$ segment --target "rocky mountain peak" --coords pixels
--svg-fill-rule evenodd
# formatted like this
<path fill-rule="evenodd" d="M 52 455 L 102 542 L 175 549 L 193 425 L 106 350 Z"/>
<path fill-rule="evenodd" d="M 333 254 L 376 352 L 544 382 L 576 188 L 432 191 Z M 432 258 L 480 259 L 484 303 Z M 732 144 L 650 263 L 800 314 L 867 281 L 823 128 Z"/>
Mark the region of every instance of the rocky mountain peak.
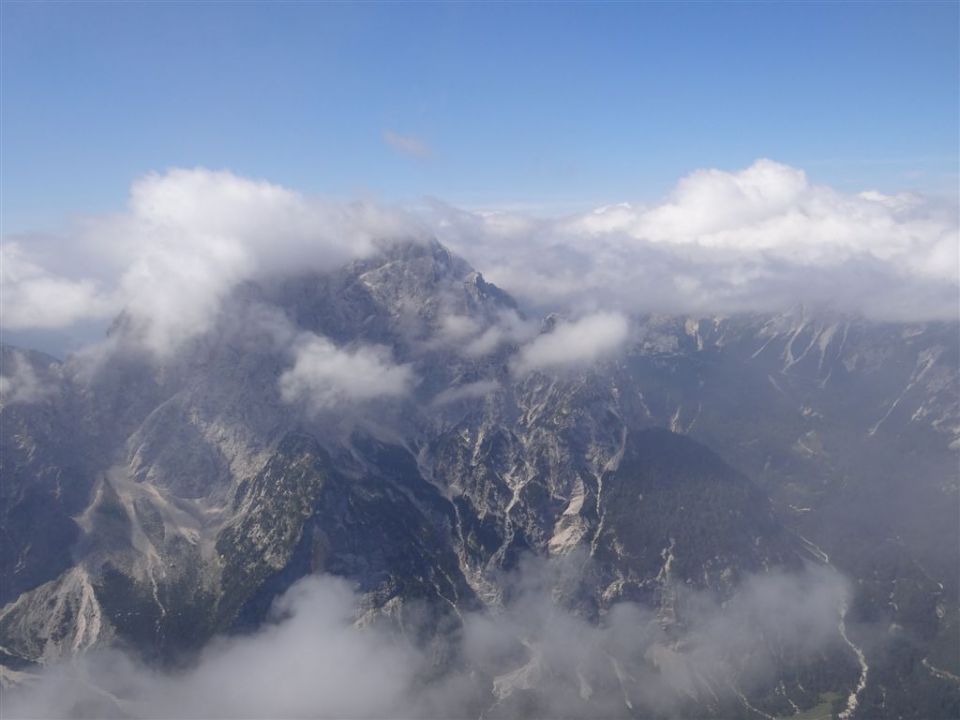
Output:
<path fill-rule="evenodd" d="M 863 617 L 902 625 L 920 639 L 948 633 L 956 597 L 956 512 L 957 355 L 955 326 L 908 327 L 806 317 L 632 318 L 632 339 L 615 362 L 561 372 L 514 373 L 509 359 L 537 334 L 537 322 L 522 319 L 512 298 L 435 240 L 407 240 L 330 272 L 250 281 L 231 290 L 212 326 L 163 360 L 132 352 L 104 355 L 91 382 L 42 357 L 4 349 L 0 514 L 3 544 L 0 662 L 23 669 L 116 641 L 140 648 L 151 661 L 175 661 L 217 633 L 257 627 L 274 600 L 307 574 L 324 573 L 346 578 L 358 588 L 365 613 L 405 626 L 412 614 L 430 619 L 418 632 L 446 653 L 466 613 L 510 604 L 510 578 L 531 558 L 560 565 L 576 576 L 551 596 L 566 609 L 596 624 L 628 602 L 649 610 L 664 638 L 651 652 L 595 680 L 614 697 L 633 698 L 618 715 L 643 714 L 624 677 L 650 663 L 682 663 L 696 604 L 706 596 L 731 603 L 751 577 L 835 563 L 859 579 Z M 822 691 L 848 694 L 860 677 L 850 639 L 838 627 L 829 672 L 817 674 L 777 643 L 754 655 L 781 670 L 753 687 L 740 687 L 734 677 L 694 677 L 677 692 L 686 698 L 727 697 L 691 706 L 702 714 L 780 714 L 787 696 L 810 707 Z M 478 707 L 520 708 L 542 667 L 519 650 L 515 672 L 486 677 L 498 698 Z M 7 370 L 24 364 L 42 389 L 41 403 L 11 393 Z M 354 382 L 355 401 L 338 405 L 325 382 L 333 375 Z M 878 522 L 859 526 L 849 508 L 865 507 Z M 539 324 L 541 334 L 556 331 L 561 317 L 551 313 Z M 367 391 L 379 374 L 389 378 L 383 397 Z M 843 622 L 847 607 L 830 606 L 830 622 Z M 915 603 L 906 583 L 933 604 Z M 283 382 L 296 369 L 300 384 Z"/>

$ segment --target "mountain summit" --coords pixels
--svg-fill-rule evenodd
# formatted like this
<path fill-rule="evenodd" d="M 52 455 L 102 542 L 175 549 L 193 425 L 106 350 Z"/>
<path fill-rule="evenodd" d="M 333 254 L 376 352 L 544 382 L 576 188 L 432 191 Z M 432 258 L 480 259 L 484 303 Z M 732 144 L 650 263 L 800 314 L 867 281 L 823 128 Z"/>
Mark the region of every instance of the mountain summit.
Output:
<path fill-rule="evenodd" d="M 120 317 L 100 350 L 63 361 L 4 346 L 3 475 L 0 658 L 11 677 L 92 649 L 121 645 L 159 667 L 181 664 L 217 635 L 251 632 L 269 620 L 271 605 L 304 577 L 325 573 L 351 582 L 363 623 L 386 623 L 419 648 L 433 648 L 425 683 L 455 667 L 470 673 L 470 712 L 510 715 L 556 712 L 553 677 L 578 678 L 570 715 L 646 716 L 651 713 L 767 717 L 832 701 L 851 712 L 906 702 L 915 674 L 937 687 L 930 702 L 957 702 L 945 640 L 957 623 L 957 338 L 956 324 L 879 325 L 849 318 L 790 316 L 601 319 L 592 326 L 553 316 L 543 323 L 525 317 L 513 299 L 435 241 L 403 241 L 334 271 L 270 278 L 233 287 L 208 326 L 159 353 L 139 342 L 147 327 L 133 314 Z M 554 603 L 591 627 L 604 627 L 626 607 L 638 609 L 651 633 L 639 655 L 608 653 L 601 666 L 564 666 L 543 638 L 516 636 L 493 663 L 472 656 L 459 641 L 472 616 L 508 611 L 522 595 L 517 583 L 533 562 Z M 855 581 L 852 603 L 831 594 L 822 644 L 805 648 L 784 623 L 761 643 L 705 642 L 717 628 L 704 620 L 704 606 L 739 608 L 763 576 L 801 577 L 834 565 Z M 854 630 L 885 624 L 903 629 L 872 640 L 868 665 Z M 588 326 L 618 349 L 602 355 L 564 352 L 592 342 Z M 645 679 L 657 675 L 658 690 L 645 695 Z"/>

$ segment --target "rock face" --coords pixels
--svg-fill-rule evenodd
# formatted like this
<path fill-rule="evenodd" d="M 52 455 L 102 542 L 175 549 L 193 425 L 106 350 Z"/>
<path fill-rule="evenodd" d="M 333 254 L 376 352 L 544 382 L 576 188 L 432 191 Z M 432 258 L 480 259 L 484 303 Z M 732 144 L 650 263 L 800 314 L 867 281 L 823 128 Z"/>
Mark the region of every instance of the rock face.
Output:
<path fill-rule="evenodd" d="M 129 318 L 119 319 L 101 355 L 64 361 L 3 347 L 4 403 L 1 410 L 0 662 L 17 670 L 118 640 L 157 664 L 172 662 L 215 635 L 258 626 L 275 597 L 304 575 L 322 571 L 351 579 L 362 594 L 366 611 L 401 619 L 411 606 L 432 608 L 426 635 L 436 641 L 463 611 L 498 606 L 509 592 L 502 578 L 527 556 L 584 558 L 582 575 L 558 600 L 593 621 L 626 599 L 652 609 L 662 629 L 684 624 L 684 591 L 729 598 L 749 575 L 831 561 L 857 580 L 856 620 L 907 627 L 918 662 L 956 625 L 958 602 L 957 451 L 960 446 L 957 324 L 877 325 L 846 318 L 788 316 L 691 319 L 639 317 L 624 356 L 585 370 L 515 375 L 509 362 L 518 342 L 536 330 L 510 298 L 437 243 L 410 242 L 334 272 L 237 287 L 214 327 L 163 358 L 142 353 Z M 282 396 L 279 380 L 292 364 L 291 349 L 304 332 L 328 339 L 339 348 L 379 345 L 417 378 L 405 394 L 344 407 L 312 408 Z M 848 694 L 857 681 L 856 662 L 848 651 L 834 679 L 815 678 L 794 663 L 763 687 L 740 689 L 733 705 L 687 691 L 698 713 L 755 716 L 778 711 L 791 687 L 813 705 L 819 691 Z M 508 715 L 535 707 L 535 685 L 492 678 L 487 707 Z M 862 693 L 860 709 L 881 696 L 910 694 L 910 666 Z M 626 695 L 621 715 L 644 711 Z M 649 663 L 670 662 L 666 646 Z"/>

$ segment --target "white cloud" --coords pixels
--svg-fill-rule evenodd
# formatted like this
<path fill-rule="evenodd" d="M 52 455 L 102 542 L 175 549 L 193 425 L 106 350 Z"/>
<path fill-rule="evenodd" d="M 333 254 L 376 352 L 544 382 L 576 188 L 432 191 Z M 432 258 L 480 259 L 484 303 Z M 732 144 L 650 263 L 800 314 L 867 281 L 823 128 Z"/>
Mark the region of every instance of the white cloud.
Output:
<path fill-rule="evenodd" d="M 469 357 L 481 357 L 486 356 L 505 344 L 523 342 L 534 336 L 537 332 L 537 323 L 523 318 L 515 310 L 508 310 L 500 313 L 495 323 L 476 335 L 465 344 L 462 349 L 463 354 Z"/>
<path fill-rule="evenodd" d="M 242 178 L 227 172 L 177 169 L 144 177 L 133 184 L 127 211 L 118 215 L 88 219 L 78 230 L 78 237 L 60 243 L 62 252 L 76 256 L 78 266 L 93 275 L 103 268 L 118 268 L 111 277 L 112 286 L 101 292 L 91 278 L 58 278 L 42 271 L 18 244 L 4 254 L 4 327 L 62 327 L 80 319 L 127 311 L 147 347 L 161 354 L 209 327 L 226 293 L 241 281 L 299 272 L 331 270 L 349 261 L 373 254 L 381 245 L 402 238 L 424 237 L 425 233 L 408 214 L 371 203 L 339 203 L 308 197 L 274 184 Z"/>
<path fill-rule="evenodd" d="M 511 362 L 511 369 L 515 374 L 522 375 L 533 371 L 585 366 L 614 355 L 624 344 L 628 337 L 629 325 L 627 319 L 619 313 L 599 312 L 574 321 L 558 321 L 553 329 L 537 337 L 522 347 Z"/>
<path fill-rule="evenodd" d="M 414 381 L 414 374 L 411 365 L 398 365 L 393 362 L 389 348 L 381 346 L 363 346 L 352 349 L 337 348 L 330 340 L 311 333 L 304 333 L 294 342 L 294 365 L 280 376 L 279 383 L 282 399 L 288 403 L 302 402 L 309 411 L 318 412 L 331 409 L 344 404 L 362 402 L 384 397 L 398 397 L 408 393 Z"/>
<path fill-rule="evenodd" d="M 470 316 L 453 314 L 443 317 L 440 328 L 431 344 L 450 346 L 457 352 L 467 357 L 477 358 L 488 355 L 505 344 L 522 342 L 537 334 L 538 323 L 525 319 L 514 309 L 502 310 L 489 323 L 482 323 Z"/>
<path fill-rule="evenodd" d="M 33 328 L 62 328 L 83 319 L 107 316 L 116 310 L 111 298 L 104 296 L 94 281 L 90 279 L 71 279 L 51 273 L 30 260 L 19 243 L 8 242 L 0 246 L 0 321 L 5 328 L 12 329 Z"/>
<path fill-rule="evenodd" d="M 211 326 L 227 293 L 240 282 L 310 271 L 326 271 L 368 256 L 393 239 L 436 236 L 530 308 L 581 314 L 598 310 L 695 314 L 778 311 L 800 302 L 880 319 L 915 320 L 957 317 L 959 250 L 957 206 L 910 194 L 844 193 L 811 183 L 801 170 L 763 159 L 741 171 L 699 170 L 682 179 L 663 202 L 652 205 L 621 203 L 576 216 L 546 219 L 505 212 L 471 213 L 435 203 L 432 211 L 417 215 L 371 203 L 341 203 L 308 196 L 274 184 L 203 169 L 176 169 L 143 177 L 133 184 L 127 209 L 117 215 L 88 218 L 65 238 L 20 237 L 7 240 L 0 252 L 2 324 L 7 329 L 62 328 L 125 310 L 146 346 L 161 355 Z M 482 355 L 506 342 L 523 342 L 518 323 L 502 322 L 480 334 L 462 326 L 464 353 Z"/>
<path fill-rule="evenodd" d="M 415 157 L 422 158 L 429 157 L 432 153 L 430 147 L 422 140 L 413 136 L 400 134 L 392 130 L 387 129 L 383 134 L 383 139 L 386 144 L 395 150 L 403 154 Z"/>
<path fill-rule="evenodd" d="M 413 223 L 401 213 L 367 203 L 339 204 L 305 197 L 293 191 L 263 182 L 255 182 L 226 173 L 201 170 L 176 170 L 163 175 L 149 176 L 134 185 L 129 216 L 122 219 L 120 231 L 130 229 L 139 242 L 134 259 L 121 280 L 132 314 L 149 320 L 148 339 L 155 348 L 206 328 L 226 290 L 244 279 L 315 270 L 330 270 L 346 262 L 375 253 L 379 243 L 414 234 Z"/>
<path fill-rule="evenodd" d="M 0 405 L 7 405 L 17 403 L 35 403 L 43 400 L 56 392 L 56 385 L 48 378 L 43 380 L 39 377 L 27 358 L 21 353 L 16 351 L 4 357 L 7 361 L 1 369 L 3 374 L 0 374 Z"/>
<path fill-rule="evenodd" d="M 768 160 L 760 160 L 742 171 L 698 170 L 680 181 L 666 201 L 650 206 L 621 203 L 572 217 L 534 220 L 487 213 L 472 213 L 434 204 L 434 223 L 440 239 L 484 271 L 486 277 L 530 305 L 542 308 L 597 306 L 632 312 L 724 314 L 743 311 L 776 312 L 799 302 L 879 319 L 913 320 L 957 317 L 959 245 L 957 207 L 910 194 L 888 195 L 870 191 L 850 195 L 810 183 L 803 171 Z"/>
<path fill-rule="evenodd" d="M 559 605 L 557 584 L 561 570 L 541 561 L 526 561 L 510 581 L 510 600 L 492 612 L 462 611 L 463 631 L 449 638 L 466 667 L 436 662 L 437 654 L 412 646 L 418 630 L 430 629 L 426 608 L 405 618 L 406 633 L 393 633 L 377 623 L 360 628 L 353 623 L 361 599 L 341 580 L 325 576 L 303 578 L 276 602 L 270 620 L 252 634 L 214 641 L 193 664 L 176 673 L 148 669 L 116 651 L 77 657 L 70 662 L 46 667 L 35 681 L 4 693 L 4 712 L 11 717 L 111 716 L 189 718 L 308 717 L 459 717 L 479 714 L 497 701 L 522 699 L 522 704 L 497 707 L 539 717 L 569 716 L 618 717 L 627 713 L 627 702 L 642 714 L 674 716 L 706 685 L 712 698 L 737 703 L 735 693 L 760 687 L 772 693 L 780 679 L 774 671 L 782 658 L 815 661 L 825 649 L 841 647 L 838 609 L 850 592 L 846 582 L 832 570 L 812 569 L 794 575 L 778 572 L 747 578 L 726 603 L 681 585 L 676 588 L 685 619 L 667 632 L 651 609 L 625 601 L 616 605 L 596 624 Z"/>
<path fill-rule="evenodd" d="M 38 692 L 25 691 L 4 701 L 5 710 L 16 717 L 68 717 L 89 713 L 95 716 L 210 718 L 317 717 L 387 717 L 399 703 L 404 702 L 420 659 L 411 649 L 374 630 L 360 631 L 351 626 L 357 599 L 344 581 L 328 578 L 306 578 L 276 602 L 271 619 L 254 635 L 211 643 L 187 673 L 165 674 L 146 668 L 115 651 L 79 659 L 75 665 L 49 669 Z M 110 696 L 122 698 L 118 705 L 111 705 Z"/>

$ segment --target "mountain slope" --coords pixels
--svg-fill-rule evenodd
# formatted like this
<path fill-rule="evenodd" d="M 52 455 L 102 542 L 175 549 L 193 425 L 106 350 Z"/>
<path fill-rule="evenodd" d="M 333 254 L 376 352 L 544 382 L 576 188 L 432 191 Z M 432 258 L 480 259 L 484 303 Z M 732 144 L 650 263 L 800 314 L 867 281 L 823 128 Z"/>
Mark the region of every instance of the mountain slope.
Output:
<path fill-rule="evenodd" d="M 212 327 L 165 356 L 144 353 L 134 320 L 121 316 L 100 355 L 58 362 L 4 348 L 4 368 L 25 363 L 36 380 L 30 400 L 5 390 L 2 439 L 3 603 L 0 620 L 4 664 L 17 669 L 119 641 L 153 663 L 178 663 L 217 633 L 246 631 L 262 624 L 272 601 L 304 575 L 321 572 L 348 578 L 358 589 L 365 618 L 385 617 L 435 649 L 438 667 L 464 664 L 454 641 L 464 613 L 510 606 L 512 576 L 530 555 L 573 564 L 575 581 L 557 586 L 555 601 L 596 623 L 627 602 L 649 609 L 660 632 L 658 663 L 696 627 L 697 607 L 708 597 L 727 603 L 757 574 L 799 573 L 827 557 L 860 582 L 846 625 L 895 622 L 910 631 L 911 648 L 926 651 L 943 638 L 956 609 L 957 578 L 949 576 L 953 549 L 935 546 L 956 531 L 948 516 L 956 500 L 956 396 L 954 326 L 892 327 L 804 318 L 640 319 L 624 357 L 586 369 L 518 375 L 509 362 L 518 345 L 539 331 L 506 295 L 437 243 L 408 242 L 328 274 L 284 278 L 236 288 Z M 838 631 L 839 608 L 831 641 L 815 661 L 792 650 L 786 640 L 769 641 L 778 672 L 753 684 L 703 671 L 693 694 L 672 685 L 669 692 L 709 714 L 755 716 L 818 703 L 821 692 L 846 697 L 860 679 L 855 656 Z M 307 391 L 285 396 L 282 383 L 308 338 L 324 341 L 355 363 L 361 348 L 378 347 L 377 362 L 405 369 L 406 391 L 363 401 L 318 406 Z M 489 670 L 478 708 L 510 714 L 522 707 L 544 707 L 523 673 L 506 679 Z M 592 679 L 626 693 L 611 714 L 648 711 L 618 670 Z M 886 663 L 878 674 L 889 673 L 891 700 L 910 691 L 901 671 Z M 950 703 L 951 681 L 934 678 Z M 598 708 L 582 698 L 581 715 Z M 879 695 L 869 684 L 862 702 Z"/>

